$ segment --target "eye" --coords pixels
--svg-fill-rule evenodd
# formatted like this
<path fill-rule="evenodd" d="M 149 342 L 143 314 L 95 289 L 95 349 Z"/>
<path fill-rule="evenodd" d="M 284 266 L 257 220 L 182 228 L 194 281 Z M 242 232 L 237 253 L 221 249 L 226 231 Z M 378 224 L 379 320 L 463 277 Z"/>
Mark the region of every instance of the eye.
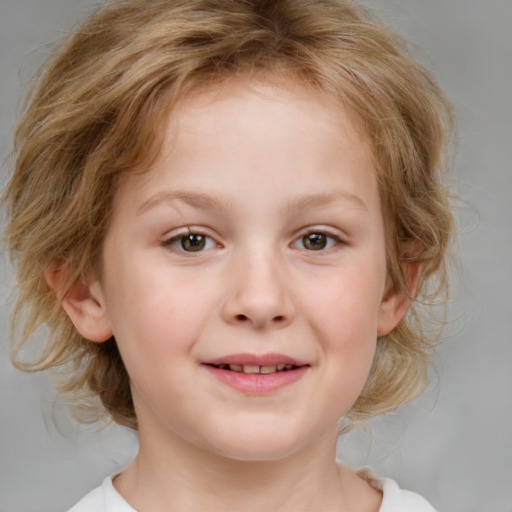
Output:
<path fill-rule="evenodd" d="M 334 235 L 321 232 L 311 232 L 302 236 L 294 242 L 293 246 L 310 251 L 320 251 L 324 250 L 329 249 L 342 242 L 341 241 L 340 238 Z"/>
<path fill-rule="evenodd" d="M 188 252 L 199 252 L 214 248 L 218 245 L 211 237 L 197 233 L 190 232 L 186 234 L 177 236 L 165 241 L 165 245 L 174 249 L 174 250 Z"/>

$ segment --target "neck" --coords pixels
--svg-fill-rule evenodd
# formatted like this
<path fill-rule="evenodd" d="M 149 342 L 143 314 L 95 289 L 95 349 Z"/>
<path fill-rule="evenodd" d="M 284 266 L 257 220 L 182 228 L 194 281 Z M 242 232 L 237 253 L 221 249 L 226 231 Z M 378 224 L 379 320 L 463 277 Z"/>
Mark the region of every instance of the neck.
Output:
<path fill-rule="evenodd" d="M 349 510 L 349 501 L 345 487 L 344 472 L 336 465 L 335 456 L 337 433 L 335 429 L 327 433 L 314 443 L 287 457 L 270 461 L 240 461 L 227 458 L 184 442 L 170 443 L 164 448 L 141 429 L 139 442 L 140 450 L 136 459 L 116 480 L 115 485 L 118 490 L 132 506 L 141 512 L 152 510 L 208 510 L 223 511 L 242 510 L 246 512 L 266 510 Z"/>

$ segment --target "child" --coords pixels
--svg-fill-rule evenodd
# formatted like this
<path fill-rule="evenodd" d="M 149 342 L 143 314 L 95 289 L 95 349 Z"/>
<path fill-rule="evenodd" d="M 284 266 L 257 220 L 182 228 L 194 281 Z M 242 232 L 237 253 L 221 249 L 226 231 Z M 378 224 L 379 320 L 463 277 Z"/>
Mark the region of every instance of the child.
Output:
<path fill-rule="evenodd" d="M 341 418 L 354 424 L 393 409 L 418 395 L 424 387 L 433 341 L 418 322 L 418 306 L 434 296 L 444 283 L 445 254 L 453 226 L 447 195 L 441 184 L 452 126 L 451 109 L 433 79 L 409 57 L 400 42 L 360 7 L 347 0 L 117 0 L 98 10 L 62 45 L 35 86 L 15 136 L 16 168 L 3 196 L 8 211 L 7 243 L 18 270 L 19 294 L 13 321 L 24 326 L 14 353 L 42 323 L 51 329 L 47 349 L 27 370 L 72 366 L 61 386 L 73 395 L 90 420 L 107 416 L 138 431 L 140 452 L 131 464 L 80 501 L 71 511 L 281 511 L 420 512 L 434 510 L 424 499 L 366 471 L 355 472 L 334 459 Z M 99 396 L 102 406 L 91 410 Z"/>

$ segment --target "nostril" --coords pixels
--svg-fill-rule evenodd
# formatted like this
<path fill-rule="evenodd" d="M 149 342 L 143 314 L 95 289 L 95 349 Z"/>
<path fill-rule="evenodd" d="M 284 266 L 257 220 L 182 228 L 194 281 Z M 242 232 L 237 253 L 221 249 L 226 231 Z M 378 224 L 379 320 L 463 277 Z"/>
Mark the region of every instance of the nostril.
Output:
<path fill-rule="evenodd" d="M 238 314 L 236 317 L 237 320 L 241 321 L 245 321 L 249 318 L 243 314 Z"/>
<path fill-rule="evenodd" d="M 273 321 L 274 320 L 276 322 L 282 322 L 284 319 L 285 318 L 281 315 L 274 317 Z"/>

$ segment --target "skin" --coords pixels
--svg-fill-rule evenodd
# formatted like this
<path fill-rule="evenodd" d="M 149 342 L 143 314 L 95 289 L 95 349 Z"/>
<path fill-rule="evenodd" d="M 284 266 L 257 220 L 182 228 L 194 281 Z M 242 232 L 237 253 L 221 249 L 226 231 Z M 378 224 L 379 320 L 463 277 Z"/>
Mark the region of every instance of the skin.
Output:
<path fill-rule="evenodd" d="M 384 221 L 371 151 L 359 121 L 330 98 L 291 82 L 282 86 L 236 78 L 184 99 L 172 112 L 160 155 L 148 172 L 123 175 L 115 197 L 112 217 L 104 244 L 101 280 L 92 273 L 63 299 L 63 306 L 83 336 L 99 343 L 114 335 L 128 372 L 139 425 L 140 452 L 134 462 L 114 481 L 119 492 L 136 510 L 301 510 L 378 511 L 382 496 L 350 470 L 334 463 L 339 419 L 348 412 L 362 390 L 372 363 L 377 337 L 390 333 L 408 308 L 408 299 L 387 289 Z M 227 385 L 210 372 L 203 362 L 236 353 L 263 354 L 280 353 L 304 362 L 307 368 L 298 381 L 268 393 L 246 393 Z M 185 239 L 189 234 L 203 236 L 203 250 L 190 251 Z M 311 246 L 312 234 L 320 234 L 320 248 Z M 50 283 L 58 289 L 58 277 L 49 277 Z"/>

